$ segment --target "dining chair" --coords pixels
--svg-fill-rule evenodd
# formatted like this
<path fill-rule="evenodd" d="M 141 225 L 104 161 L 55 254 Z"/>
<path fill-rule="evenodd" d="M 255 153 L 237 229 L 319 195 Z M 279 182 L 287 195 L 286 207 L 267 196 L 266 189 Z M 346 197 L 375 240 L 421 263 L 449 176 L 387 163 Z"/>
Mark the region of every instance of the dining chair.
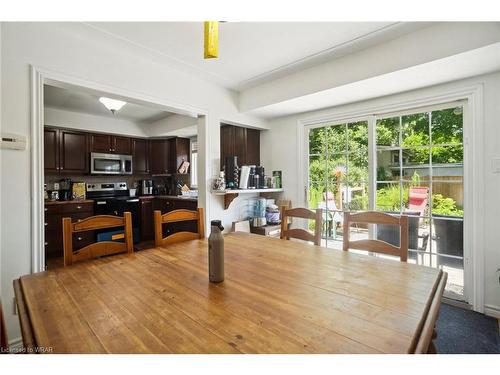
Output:
<path fill-rule="evenodd" d="M 1 300 L 0 301 L 0 354 L 4 353 L 8 353 L 8 347 L 9 349 L 7 334 L 6 326 L 3 311 Z"/>
<path fill-rule="evenodd" d="M 355 213 L 348 212 L 344 212 L 343 245 L 343 250 L 347 251 L 351 249 L 366 250 L 372 252 L 385 254 L 389 255 L 398 256 L 402 262 L 406 262 L 408 253 L 408 217 L 404 215 L 393 216 L 385 213 L 372 211 Z M 374 224 L 399 226 L 400 237 L 399 246 L 396 246 L 385 241 L 374 239 L 350 240 L 350 227 L 353 223 L 364 224 Z"/>
<path fill-rule="evenodd" d="M 199 208 L 195 211 L 184 209 L 180 209 L 169 212 L 162 215 L 160 210 L 154 210 L 155 241 L 155 246 L 163 246 L 175 243 L 196 239 L 203 239 L 205 235 L 204 224 L 204 213 L 203 208 Z M 166 237 L 163 237 L 163 232 L 162 228 L 164 224 L 183 222 L 186 221 L 197 221 L 197 232 L 182 231 L 174 233 Z"/>
<path fill-rule="evenodd" d="M 322 214 L 322 209 L 317 209 L 314 211 L 304 208 L 287 208 L 283 205 L 281 208 L 281 229 L 280 238 L 288 240 L 294 238 L 314 243 L 314 244 L 319 246 L 321 242 Z M 308 230 L 297 228 L 290 229 L 288 219 L 292 217 L 306 219 L 315 221 L 315 227 L 314 234 Z"/>
<path fill-rule="evenodd" d="M 108 215 L 99 215 L 86 218 L 73 224 L 70 217 L 63 218 L 63 237 L 64 259 L 64 266 L 68 266 L 77 261 L 85 260 L 112 254 L 124 253 L 133 254 L 132 223 L 131 212 L 125 212 L 123 217 Z M 73 234 L 102 229 L 115 228 L 117 227 L 124 227 L 124 232 L 112 236 L 112 241 L 102 241 L 93 243 L 73 252 Z M 123 239 L 125 242 L 117 242 L 118 239 Z"/>

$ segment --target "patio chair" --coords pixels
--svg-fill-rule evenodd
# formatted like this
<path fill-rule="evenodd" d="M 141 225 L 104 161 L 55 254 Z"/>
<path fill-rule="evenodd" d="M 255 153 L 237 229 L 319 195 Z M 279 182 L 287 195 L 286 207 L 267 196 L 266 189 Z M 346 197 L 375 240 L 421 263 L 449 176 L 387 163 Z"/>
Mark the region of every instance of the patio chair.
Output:
<path fill-rule="evenodd" d="M 343 222 L 343 218 L 341 214 L 338 210 L 335 201 L 333 192 L 329 191 L 323 194 L 324 201 L 318 203 L 317 208 L 322 210 L 323 214 L 322 215 L 323 223 L 326 229 L 327 236 L 336 239 L 336 232 L 337 226 Z"/>

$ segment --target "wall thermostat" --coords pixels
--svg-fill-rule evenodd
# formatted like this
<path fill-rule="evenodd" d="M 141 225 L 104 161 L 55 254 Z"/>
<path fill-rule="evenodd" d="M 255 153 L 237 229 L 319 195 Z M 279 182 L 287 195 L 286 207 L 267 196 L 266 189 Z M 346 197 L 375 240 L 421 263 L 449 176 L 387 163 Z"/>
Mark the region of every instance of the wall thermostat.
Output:
<path fill-rule="evenodd" d="M 1 135 L 0 148 L 5 149 L 21 150 L 25 150 L 26 148 L 27 140 L 26 136 L 19 135 L 7 133 L 2 133 Z"/>

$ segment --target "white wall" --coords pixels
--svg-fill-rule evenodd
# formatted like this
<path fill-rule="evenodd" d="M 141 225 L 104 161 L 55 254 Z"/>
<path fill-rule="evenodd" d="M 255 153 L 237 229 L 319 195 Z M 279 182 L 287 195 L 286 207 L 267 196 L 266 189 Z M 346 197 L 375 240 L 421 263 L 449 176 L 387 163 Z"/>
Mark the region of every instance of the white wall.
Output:
<path fill-rule="evenodd" d="M 262 133 L 261 140 L 262 160 L 263 164 L 274 170 L 283 170 L 283 184 L 288 195 L 295 205 L 303 199 L 304 185 L 303 181 L 299 181 L 299 169 L 298 160 L 304 156 L 297 153 L 298 141 L 297 129 L 299 120 L 309 119 L 331 115 L 338 115 L 368 108 L 402 103 L 419 98 L 431 97 L 447 91 L 478 84 L 482 84 L 484 88 L 484 121 L 481 125 L 484 130 L 484 148 L 483 159 L 476 162 L 483 163 L 485 171 L 485 181 L 475 181 L 484 201 L 485 210 L 483 215 L 485 238 L 484 237 L 485 271 L 484 283 L 485 287 L 485 306 L 496 311 L 500 315 L 500 286 L 495 272 L 500 266 L 500 236 L 498 214 L 500 210 L 500 200 L 497 195 L 500 190 L 500 174 L 492 173 L 491 166 L 492 158 L 500 156 L 500 72 L 477 77 L 376 99 L 297 115 L 274 119 L 268 123 L 271 130 Z"/>
<path fill-rule="evenodd" d="M 221 118 L 249 125 L 258 125 L 262 123 L 258 118 L 238 113 L 236 93 L 155 62 L 143 51 L 122 41 L 117 42 L 111 37 L 89 29 L 82 24 L 58 23 L 3 23 L 1 32 L 2 76 L 1 88 L 2 94 L 2 130 L 30 137 L 30 64 L 81 80 L 95 82 L 108 87 L 162 99 L 167 102 L 188 105 L 203 109 L 208 113 L 208 127 L 205 132 L 211 142 L 208 151 L 200 141 L 200 152 L 208 157 L 210 162 L 206 181 L 218 172 L 219 158 L 219 123 Z M 0 229 L 7 236 L 2 236 L 0 246 L 2 254 L 1 275 L 1 293 L 5 311 L 9 337 L 14 339 L 19 337 L 18 318 L 11 313 L 13 297 L 12 280 L 31 271 L 30 226 L 30 151 L 1 150 L 1 176 L 2 182 L 0 204 L 1 208 Z M 225 226 L 231 225 L 233 211 L 224 212 L 221 198 L 209 196 L 208 206 L 211 218 L 222 218 L 224 213 Z M 200 198 L 206 196 L 202 190 Z"/>
<path fill-rule="evenodd" d="M 197 127 L 197 118 L 175 114 L 173 114 L 164 118 L 144 126 L 146 132 L 148 136 L 153 137 L 170 136 L 175 133 L 177 135 L 183 131 L 187 128 L 191 129 Z"/>
<path fill-rule="evenodd" d="M 57 108 L 44 107 L 44 115 L 45 125 L 63 127 L 83 130 L 101 132 L 106 132 L 130 136 L 144 137 L 148 136 L 145 131 L 145 125 L 132 121 L 122 119 L 93 115 L 82 113 L 69 111 Z"/>

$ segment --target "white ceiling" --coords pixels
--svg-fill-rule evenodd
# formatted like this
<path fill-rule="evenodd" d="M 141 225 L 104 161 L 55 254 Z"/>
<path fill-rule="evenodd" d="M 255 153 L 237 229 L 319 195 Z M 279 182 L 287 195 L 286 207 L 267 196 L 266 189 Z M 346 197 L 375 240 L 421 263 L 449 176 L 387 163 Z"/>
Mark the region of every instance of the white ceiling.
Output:
<path fill-rule="evenodd" d="M 176 65 L 230 88 L 240 91 L 244 89 L 295 71 L 307 68 L 344 54 L 398 37 L 403 33 L 427 26 L 425 23 L 363 22 L 236 22 L 219 23 L 219 58 L 203 60 L 203 22 L 93 22 L 86 25 L 137 47 L 146 49 L 171 64 Z"/>
<path fill-rule="evenodd" d="M 143 123 L 150 123 L 164 118 L 171 113 L 154 108 L 128 102 L 118 111 L 113 114 L 99 101 L 99 97 L 83 92 L 46 85 L 44 87 L 44 104 L 48 107 L 62 109 L 69 111 L 126 120 Z"/>

